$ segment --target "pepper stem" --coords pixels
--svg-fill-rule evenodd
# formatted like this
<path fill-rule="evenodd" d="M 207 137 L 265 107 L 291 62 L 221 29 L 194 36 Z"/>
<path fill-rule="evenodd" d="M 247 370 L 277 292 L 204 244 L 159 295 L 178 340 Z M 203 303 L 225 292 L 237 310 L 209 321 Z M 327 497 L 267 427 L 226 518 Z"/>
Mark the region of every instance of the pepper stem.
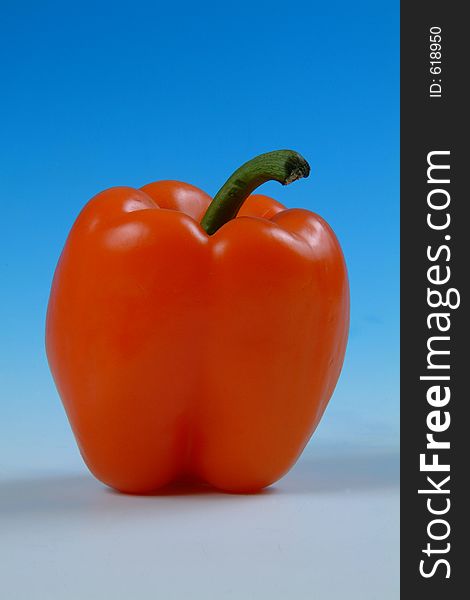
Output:
<path fill-rule="evenodd" d="M 279 150 L 260 155 L 247 162 L 234 172 L 214 197 L 201 222 L 202 228 L 210 235 L 214 234 L 219 228 L 231 219 L 235 218 L 246 198 L 258 187 L 268 181 L 275 180 L 283 185 L 287 185 L 303 177 L 309 177 L 310 167 L 306 160 L 299 154 L 291 150 Z"/>

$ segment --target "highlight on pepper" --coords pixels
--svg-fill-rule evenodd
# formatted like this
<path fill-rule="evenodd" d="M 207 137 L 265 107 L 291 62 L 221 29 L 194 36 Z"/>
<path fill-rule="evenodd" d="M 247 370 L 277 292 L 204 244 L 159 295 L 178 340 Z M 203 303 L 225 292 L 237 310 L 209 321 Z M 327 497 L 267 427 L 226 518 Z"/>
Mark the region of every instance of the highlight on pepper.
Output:
<path fill-rule="evenodd" d="M 310 167 L 303 157 L 289 149 L 260 155 L 244 164 L 227 181 L 213 199 L 195 186 L 177 181 L 158 181 L 139 188 L 115 187 L 101 192 L 87 203 L 72 227 L 55 272 L 47 311 L 46 348 L 51 371 L 82 455 L 91 472 L 104 483 L 120 491 L 135 494 L 152 492 L 174 481 L 189 477 L 230 492 L 255 492 L 277 481 L 294 465 L 317 426 L 337 383 L 344 357 L 349 327 L 349 285 L 343 254 L 334 232 L 321 217 L 305 209 L 289 209 L 270 197 L 252 192 L 266 181 L 275 180 L 285 185 L 309 175 Z"/>

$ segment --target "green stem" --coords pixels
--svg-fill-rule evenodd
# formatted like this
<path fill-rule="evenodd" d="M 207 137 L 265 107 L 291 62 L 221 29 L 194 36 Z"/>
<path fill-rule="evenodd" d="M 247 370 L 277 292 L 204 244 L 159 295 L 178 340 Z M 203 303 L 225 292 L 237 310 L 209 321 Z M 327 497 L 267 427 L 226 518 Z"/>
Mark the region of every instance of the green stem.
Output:
<path fill-rule="evenodd" d="M 202 228 L 210 235 L 214 234 L 220 227 L 230 220 L 236 217 L 244 201 L 257 187 L 270 180 L 275 180 L 285 185 L 304 177 L 309 177 L 310 167 L 306 160 L 299 154 L 291 150 L 280 150 L 262 154 L 247 162 L 235 171 L 215 196 L 208 208 L 201 222 Z"/>

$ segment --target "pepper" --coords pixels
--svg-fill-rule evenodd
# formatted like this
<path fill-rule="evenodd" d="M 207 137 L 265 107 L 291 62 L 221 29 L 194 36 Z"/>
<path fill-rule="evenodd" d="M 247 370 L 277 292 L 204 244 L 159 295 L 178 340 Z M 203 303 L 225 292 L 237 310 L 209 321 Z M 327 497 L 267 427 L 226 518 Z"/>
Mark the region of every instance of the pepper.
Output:
<path fill-rule="evenodd" d="M 83 208 L 68 237 L 54 276 L 46 320 L 46 347 L 50 367 L 82 455 L 91 472 L 105 484 L 127 493 L 149 493 L 175 480 L 190 477 L 230 492 L 253 492 L 273 483 L 286 473 L 296 461 L 316 427 L 334 390 L 343 362 L 349 326 L 349 289 L 344 257 L 334 233 L 321 217 L 305 209 L 289 209 L 267 196 L 251 193 L 265 181 L 276 180 L 285 185 L 309 174 L 309 164 L 296 152 L 284 150 L 260 155 L 237 170 L 213 199 L 192 185 L 174 181 L 159 181 L 140 188 L 115 187 L 99 193 Z"/>

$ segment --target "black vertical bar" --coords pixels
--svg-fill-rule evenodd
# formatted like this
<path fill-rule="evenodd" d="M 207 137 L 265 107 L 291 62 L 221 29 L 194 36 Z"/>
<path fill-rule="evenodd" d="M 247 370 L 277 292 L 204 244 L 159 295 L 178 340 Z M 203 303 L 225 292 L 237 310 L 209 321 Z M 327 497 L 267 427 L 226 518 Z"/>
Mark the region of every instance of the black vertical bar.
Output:
<path fill-rule="evenodd" d="M 467 573 L 463 510 L 469 499 L 464 490 L 469 452 L 466 442 L 470 437 L 468 414 L 469 394 L 464 383 L 464 372 L 470 369 L 470 358 L 466 309 L 468 293 L 470 229 L 467 224 L 470 199 L 463 183 L 470 172 L 470 153 L 465 139 L 468 129 L 470 103 L 466 97 L 469 34 L 463 12 L 466 3 L 427 1 L 401 3 L 401 599 L 449 599 L 466 597 L 464 577 Z M 449 465 L 450 471 L 425 471 L 420 464 L 420 454 L 428 465 L 435 459 L 441 465 Z M 450 442 L 450 448 L 428 448 L 427 434 L 433 435 L 432 441 Z M 431 290 L 439 292 L 454 308 L 443 306 L 431 307 L 430 303 L 439 304 L 439 295 Z M 436 168 L 427 173 L 429 161 L 451 169 Z M 449 350 L 449 354 L 429 354 L 429 343 L 432 350 Z M 445 403 L 446 386 L 451 398 Z M 421 379 L 438 376 L 450 379 Z M 444 511 L 441 515 L 429 511 Z"/>

